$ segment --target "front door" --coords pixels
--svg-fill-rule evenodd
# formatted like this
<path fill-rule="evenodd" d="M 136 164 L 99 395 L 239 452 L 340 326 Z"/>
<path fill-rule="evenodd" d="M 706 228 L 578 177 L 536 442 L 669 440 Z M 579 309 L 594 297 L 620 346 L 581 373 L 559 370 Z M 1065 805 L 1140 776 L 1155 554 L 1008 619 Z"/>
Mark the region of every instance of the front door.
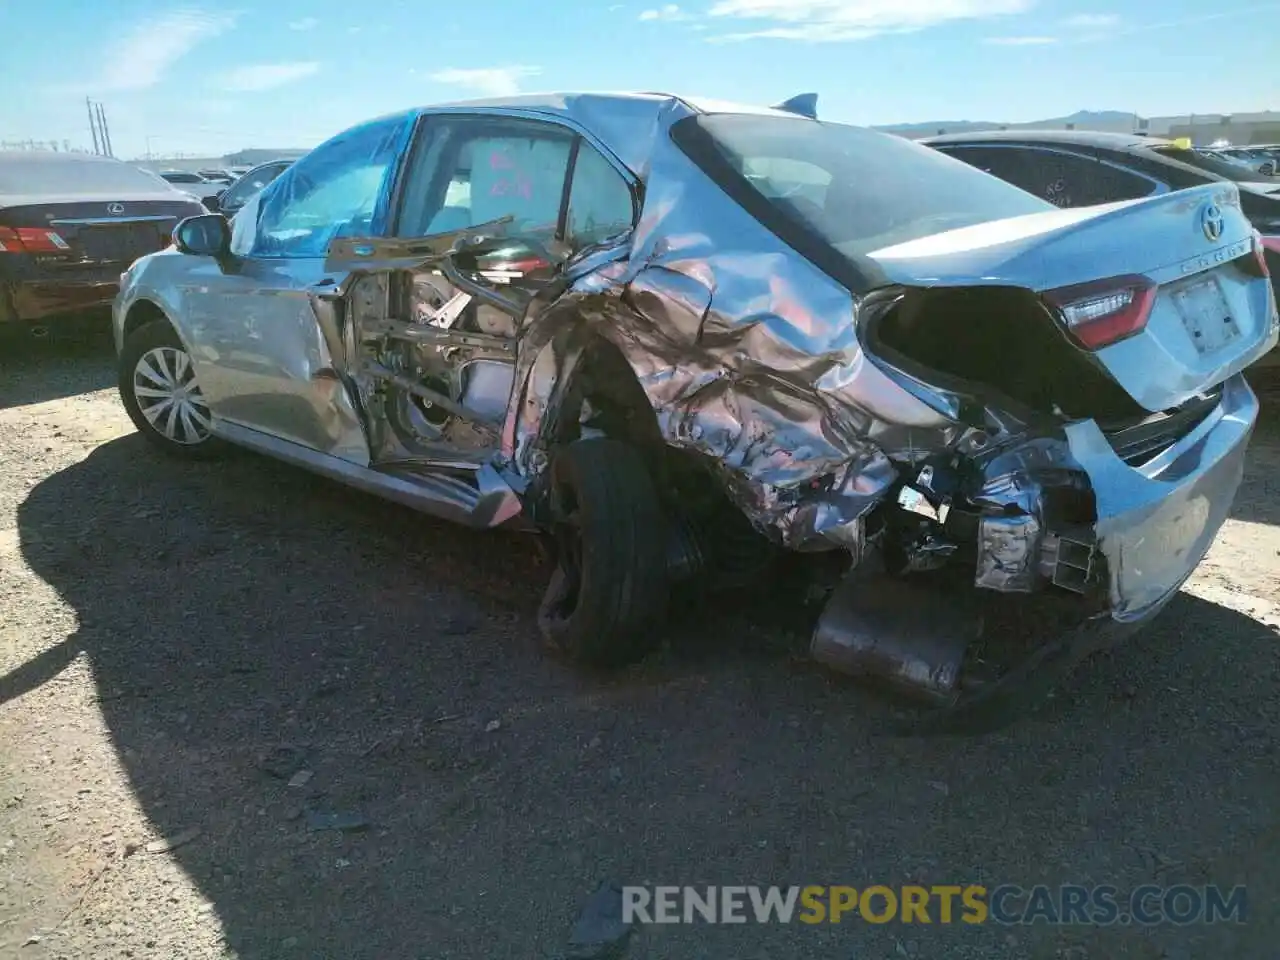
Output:
<path fill-rule="evenodd" d="M 325 253 L 332 238 L 344 236 L 376 236 L 385 233 L 389 188 L 414 119 L 409 115 L 375 122 L 349 130 L 314 150 L 241 209 L 233 220 L 232 258 L 191 273 L 183 295 L 198 377 L 215 417 L 355 462 L 367 461 L 367 450 L 332 342 L 325 337 L 314 308 L 313 296 L 344 279 L 325 269 Z"/>
<path fill-rule="evenodd" d="M 505 218 L 506 240 L 485 254 L 458 256 L 452 264 L 480 285 L 492 285 L 495 291 L 524 284 L 551 266 L 536 251 L 556 246 L 572 253 L 632 228 L 637 209 L 631 184 L 621 170 L 574 130 L 549 119 L 477 113 L 462 115 L 442 113 L 425 117 L 405 171 L 392 233 L 398 238 L 411 239 L 471 228 Z M 420 454 L 478 462 L 497 449 L 513 386 L 521 319 L 455 288 L 440 268 L 426 265 L 414 276 L 412 300 L 417 323 L 427 327 L 402 348 L 398 368 L 414 371 L 421 385 L 453 401 L 448 409 L 409 391 L 392 391 L 386 413 L 403 446 Z"/>

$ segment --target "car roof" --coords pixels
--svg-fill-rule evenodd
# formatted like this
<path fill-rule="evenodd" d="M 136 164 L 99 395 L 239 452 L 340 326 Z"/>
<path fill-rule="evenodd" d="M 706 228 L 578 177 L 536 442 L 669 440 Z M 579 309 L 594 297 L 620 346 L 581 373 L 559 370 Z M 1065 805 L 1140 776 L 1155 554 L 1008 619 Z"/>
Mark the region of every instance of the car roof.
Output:
<path fill-rule="evenodd" d="M 538 93 L 454 101 L 428 105 L 378 118 L 372 122 L 414 118 L 422 114 L 475 111 L 480 112 L 499 112 L 508 110 L 566 120 L 581 127 L 607 147 L 626 166 L 639 175 L 646 167 L 662 113 L 675 108 L 689 114 L 729 113 L 776 116 L 781 118 L 800 119 L 796 114 L 761 106 L 659 92 L 602 92 L 583 91 Z"/>
<path fill-rule="evenodd" d="M 1071 144 L 1098 147 L 1116 150 L 1172 145 L 1173 141 L 1164 138 L 1130 134 L 1096 131 L 1026 130 L 981 131 L 970 133 L 947 134 L 924 138 L 920 142 L 929 145 L 939 145 L 953 143 L 994 143 L 1005 142 Z"/>
<path fill-rule="evenodd" d="M 33 161 L 52 163 L 93 163 L 116 164 L 124 162 L 114 158 L 95 154 L 66 151 L 31 150 L 0 151 L 0 163 L 11 162 L 22 162 L 29 163 Z"/>
<path fill-rule="evenodd" d="M 702 113 L 733 113 L 793 115 L 771 108 L 701 97 L 694 97 L 663 92 L 568 91 L 563 92 L 534 93 L 500 97 L 463 100 L 425 106 L 419 109 L 426 111 L 459 108 L 504 108 L 554 113 L 572 114 L 577 104 L 583 101 L 591 101 L 603 107 L 612 106 L 621 111 L 631 111 L 638 105 L 646 105 L 656 110 L 675 99 Z"/>

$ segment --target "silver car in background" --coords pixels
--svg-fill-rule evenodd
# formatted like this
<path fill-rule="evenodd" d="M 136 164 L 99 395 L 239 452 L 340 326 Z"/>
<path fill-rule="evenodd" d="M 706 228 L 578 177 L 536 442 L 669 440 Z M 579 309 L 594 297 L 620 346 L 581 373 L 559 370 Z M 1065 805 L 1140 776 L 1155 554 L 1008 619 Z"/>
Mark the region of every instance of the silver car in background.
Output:
<path fill-rule="evenodd" d="M 1139 625 L 1162 608 L 1196 567 L 1231 508 L 1258 405 L 1240 371 L 1275 344 L 1279 324 L 1261 246 L 1229 182 L 1092 208 L 1061 209 L 941 153 L 896 137 L 773 110 L 655 95 L 566 94 L 449 104 L 372 120 L 318 147 L 245 205 L 231 224 L 216 214 L 184 221 L 172 249 L 138 260 L 126 277 L 114 313 L 122 401 L 141 433 L 175 455 L 209 457 L 231 442 L 478 529 L 520 524 L 552 535 L 556 560 L 539 618 L 551 645 L 587 664 L 635 660 L 656 643 L 670 592 L 771 578 L 777 553 L 801 554 L 835 577 L 811 641 L 816 658 L 853 674 L 879 678 L 963 717 L 1081 655 L 1116 625 Z M 1033 594 L 1053 611 L 1015 654 L 984 646 L 985 613 Z"/>

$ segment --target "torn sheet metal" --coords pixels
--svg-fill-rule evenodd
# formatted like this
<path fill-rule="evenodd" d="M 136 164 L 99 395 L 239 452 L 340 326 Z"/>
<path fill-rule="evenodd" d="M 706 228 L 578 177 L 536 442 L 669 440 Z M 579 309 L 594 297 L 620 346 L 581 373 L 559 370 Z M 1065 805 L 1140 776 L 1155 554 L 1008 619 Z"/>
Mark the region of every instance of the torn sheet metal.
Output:
<path fill-rule="evenodd" d="M 1153 615 L 1180 588 L 1208 549 L 1228 515 L 1242 477 L 1247 444 L 1258 412 L 1258 402 L 1242 375 L 1224 382 L 1221 404 L 1193 430 L 1141 468 L 1132 467 L 1118 457 L 1094 421 L 1077 422 L 1065 428 L 1071 454 L 1088 476 L 1096 496 L 1098 548 L 1107 560 L 1112 615 L 1118 621 L 1138 621 Z"/>
<path fill-rule="evenodd" d="M 731 496 L 759 528 L 788 547 L 837 546 L 857 538 L 855 522 L 886 495 L 897 474 L 893 459 L 913 461 L 953 445 L 966 428 L 908 392 L 866 358 L 856 334 L 856 302 L 849 291 L 770 234 L 709 180 L 688 177 L 689 160 L 665 137 L 653 145 L 642 215 L 625 255 L 576 280 L 558 310 L 575 314 L 587 332 L 613 344 L 629 363 L 653 410 L 663 438 L 674 447 L 694 451 L 721 465 Z M 539 413 L 550 406 L 564 370 L 564 358 L 552 355 L 529 366 L 518 422 L 507 447 L 522 473 L 538 470 L 530 454 L 545 447 Z M 690 111 L 678 101 L 671 102 L 669 123 Z"/>

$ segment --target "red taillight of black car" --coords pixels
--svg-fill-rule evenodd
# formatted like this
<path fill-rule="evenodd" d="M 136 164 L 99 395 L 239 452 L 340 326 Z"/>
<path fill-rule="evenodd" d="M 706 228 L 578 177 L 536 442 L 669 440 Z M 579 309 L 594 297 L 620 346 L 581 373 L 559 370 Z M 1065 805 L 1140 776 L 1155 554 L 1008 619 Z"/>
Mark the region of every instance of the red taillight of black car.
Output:
<path fill-rule="evenodd" d="M 13 228 L 0 226 L 0 253 L 23 253 L 35 255 L 70 255 L 71 247 L 57 231 L 38 227 L 21 227 Z"/>
<path fill-rule="evenodd" d="M 1110 345 L 1141 332 L 1149 318 L 1156 295 L 1156 284 L 1146 277 L 1128 275 L 1046 291 L 1043 296 L 1057 311 L 1068 333 L 1084 348 L 1094 350 Z"/>

